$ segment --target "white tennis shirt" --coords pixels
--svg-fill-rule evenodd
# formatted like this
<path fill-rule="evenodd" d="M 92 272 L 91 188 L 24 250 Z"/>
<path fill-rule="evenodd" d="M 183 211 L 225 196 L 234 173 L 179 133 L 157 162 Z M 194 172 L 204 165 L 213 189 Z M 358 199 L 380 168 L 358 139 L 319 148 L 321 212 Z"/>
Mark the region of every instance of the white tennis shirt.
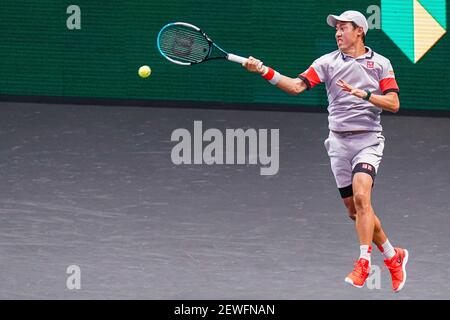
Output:
<path fill-rule="evenodd" d="M 355 88 L 365 90 L 369 90 L 374 94 L 383 95 L 389 92 L 399 92 L 392 66 L 388 59 L 366 47 L 366 53 L 356 58 L 348 56 L 339 50 L 326 54 L 314 61 L 312 65 L 304 72 L 297 76 L 306 83 L 308 90 L 320 83 L 325 83 L 328 97 L 329 129 L 335 131 L 358 131 L 360 130 L 382 132 L 382 127 L 380 121 L 381 108 L 375 106 L 369 102 L 352 95 L 348 92 L 343 91 L 336 83 L 340 78 L 345 81 Z"/>

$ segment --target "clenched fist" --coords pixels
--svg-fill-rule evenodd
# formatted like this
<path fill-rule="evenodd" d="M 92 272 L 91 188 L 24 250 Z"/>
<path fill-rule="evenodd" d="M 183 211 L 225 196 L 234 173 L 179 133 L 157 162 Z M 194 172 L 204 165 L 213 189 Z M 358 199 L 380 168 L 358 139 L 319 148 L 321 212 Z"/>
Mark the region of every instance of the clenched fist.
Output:
<path fill-rule="evenodd" d="M 263 64 L 263 62 L 251 56 L 250 56 L 247 61 L 242 64 L 249 72 L 253 72 L 263 74 L 266 72 L 266 68 Z"/>

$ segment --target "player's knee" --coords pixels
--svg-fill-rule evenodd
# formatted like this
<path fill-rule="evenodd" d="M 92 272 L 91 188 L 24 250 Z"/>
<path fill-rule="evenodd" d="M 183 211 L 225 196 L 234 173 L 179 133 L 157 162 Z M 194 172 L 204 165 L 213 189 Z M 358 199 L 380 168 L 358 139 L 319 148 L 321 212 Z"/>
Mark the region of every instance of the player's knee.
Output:
<path fill-rule="evenodd" d="M 363 213 L 367 211 L 370 207 L 370 198 L 369 194 L 362 192 L 358 192 L 354 194 L 354 202 L 356 210 L 356 212 L 360 212 Z"/>

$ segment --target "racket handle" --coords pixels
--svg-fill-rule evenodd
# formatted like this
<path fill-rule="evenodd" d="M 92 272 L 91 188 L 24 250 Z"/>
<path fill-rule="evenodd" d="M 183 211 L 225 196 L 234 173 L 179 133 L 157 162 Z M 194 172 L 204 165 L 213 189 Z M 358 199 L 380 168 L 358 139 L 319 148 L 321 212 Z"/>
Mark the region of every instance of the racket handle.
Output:
<path fill-rule="evenodd" d="M 232 54 L 228 54 L 227 57 L 228 60 L 234 62 L 241 64 L 245 63 L 248 59 L 243 57 Z"/>

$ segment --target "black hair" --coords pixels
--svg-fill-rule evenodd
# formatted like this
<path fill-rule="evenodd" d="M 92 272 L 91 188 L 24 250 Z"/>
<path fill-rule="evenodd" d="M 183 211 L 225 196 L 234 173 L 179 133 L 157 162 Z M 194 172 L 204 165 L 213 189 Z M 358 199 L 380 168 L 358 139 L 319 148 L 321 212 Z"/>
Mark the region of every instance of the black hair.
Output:
<path fill-rule="evenodd" d="M 352 24 L 354 28 L 355 29 L 359 27 L 361 26 L 359 26 L 354 22 L 352 22 Z M 365 46 L 365 41 L 366 43 L 365 38 L 365 34 L 363 31 L 362 41 L 363 39 L 363 43 Z"/>

